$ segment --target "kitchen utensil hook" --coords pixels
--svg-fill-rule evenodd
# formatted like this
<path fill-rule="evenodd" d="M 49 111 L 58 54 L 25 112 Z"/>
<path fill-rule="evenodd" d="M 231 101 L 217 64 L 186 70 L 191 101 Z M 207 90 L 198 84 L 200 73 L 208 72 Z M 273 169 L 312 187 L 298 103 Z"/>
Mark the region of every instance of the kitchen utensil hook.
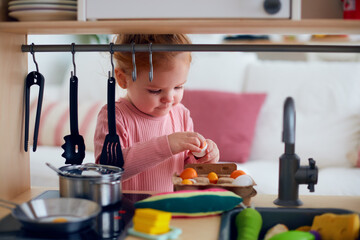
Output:
<path fill-rule="evenodd" d="M 114 69 L 113 56 L 114 52 L 113 47 L 114 43 L 110 43 L 110 55 L 111 61 L 112 71 L 112 75 L 111 77 L 115 78 L 114 77 Z M 110 70 L 109 72 L 109 78 L 110 76 Z"/>
<path fill-rule="evenodd" d="M 72 52 L 71 50 L 72 54 L 72 59 L 74 71 L 71 71 L 71 77 L 76 76 L 76 71 L 75 56 L 75 43 L 72 43 Z"/>
<path fill-rule="evenodd" d="M 35 58 L 35 54 L 33 49 L 34 47 L 34 43 L 32 43 L 31 46 L 31 50 L 30 51 L 33 57 L 33 61 L 36 67 L 36 71 L 39 72 L 38 64 Z"/>
<path fill-rule="evenodd" d="M 132 66 L 133 64 L 132 79 L 134 81 L 136 81 L 137 75 L 136 65 L 135 56 L 135 44 L 136 43 L 132 42 Z"/>
<path fill-rule="evenodd" d="M 153 78 L 153 69 L 152 54 L 152 44 L 150 41 L 149 46 L 149 63 L 150 67 L 149 76 L 149 81 L 152 82 Z"/>

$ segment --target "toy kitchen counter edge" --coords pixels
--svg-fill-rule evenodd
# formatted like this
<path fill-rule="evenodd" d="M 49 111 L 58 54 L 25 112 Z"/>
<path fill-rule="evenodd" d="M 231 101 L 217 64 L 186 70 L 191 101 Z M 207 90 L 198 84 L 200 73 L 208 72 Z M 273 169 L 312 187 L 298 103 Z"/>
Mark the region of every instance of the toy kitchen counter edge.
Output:
<path fill-rule="evenodd" d="M 210 217 L 198 218 L 171 219 L 171 225 L 182 229 L 182 234 L 180 235 L 180 239 L 205 239 L 212 240 L 218 239 L 218 233 L 220 225 L 220 216 L 214 216 Z M 338 208 L 345 209 L 360 213 L 360 196 L 336 196 L 314 195 L 301 195 L 304 204 L 299 208 Z M 25 192 L 10 200 L 19 204 L 30 200 L 47 190 L 56 190 L 56 188 L 37 187 L 33 187 Z M 257 194 L 253 199 L 254 206 L 259 207 L 279 207 L 272 203 L 276 197 L 276 195 L 271 195 Z M 0 219 L 11 213 L 9 209 L 0 208 Z M 154 192 L 124 191 L 124 193 L 143 193 L 154 194 Z M 125 240 L 133 240 L 138 238 L 131 236 L 127 236 Z M 198 231 L 193 231 L 195 227 Z M 201 232 L 200 229 L 204 229 Z"/>

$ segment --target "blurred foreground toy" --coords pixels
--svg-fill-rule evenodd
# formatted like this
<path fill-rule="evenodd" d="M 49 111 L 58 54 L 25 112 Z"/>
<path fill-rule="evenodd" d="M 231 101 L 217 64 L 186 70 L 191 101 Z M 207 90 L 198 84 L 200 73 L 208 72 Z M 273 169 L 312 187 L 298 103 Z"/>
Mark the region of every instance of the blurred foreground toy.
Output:
<path fill-rule="evenodd" d="M 264 240 L 268 240 L 272 237 L 283 232 L 289 231 L 289 230 L 286 225 L 282 224 L 278 224 L 273 227 L 269 229 L 265 235 Z"/>
<path fill-rule="evenodd" d="M 159 193 L 135 203 L 134 206 L 136 209 L 141 208 L 149 208 L 169 212 L 171 213 L 173 218 L 180 217 L 202 217 L 218 215 L 225 211 L 231 210 L 242 202 L 243 200 L 240 196 L 228 190 L 212 188 L 213 189 L 197 190 L 187 190 L 172 192 Z"/>
<path fill-rule="evenodd" d="M 359 215 L 355 213 L 351 214 L 343 214 L 326 213 L 314 217 L 313 222 L 311 226 L 303 226 L 299 227 L 295 230 L 286 231 L 284 227 L 282 233 L 272 234 L 275 227 L 279 225 L 279 224 L 272 228 L 268 230 L 267 234 L 272 236 L 264 239 L 275 240 L 289 240 L 287 239 L 296 240 L 357 240 L 359 236 L 360 226 L 360 222 Z"/>
<path fill-rule="evenodd" d="M 163 211 L 153 209 L 149 208 L 144 208 L 140 209 L 136 209 L 135 214 L 133 219 L 134 227 L 129 229 L 128 233 L 133 235 L 148 239 L 155 239 L 159 240 L 176 239 L 180 235 L 182 231 L 178 228 L 170 227 L 171 213 Z"/>
<path fill-rule="evenodd" d="M 260 213 L 256 210 L 253 208 L 245 208 L 245 209 L 238 213 L 235 220 L 237 231 L 238 232 L 237 239 L 240 240 L 251 240 L 258 239 L 259 234 L 262 227 L 262 217 Z"/>
<path fill-rule="evenodd" d="M 326 213 L 319 216 L 315 216 L 313 222 L 311 229 L 319 232 L 323 240 L 338 239 L 342 239 L 353 240 L 358 239 L 359 235 L 360 226 L 359 215 L 354 213 L 355 214 L 340 214 Z"/>
<path fill-rule="evenodd" d="M 295 230 L 291 230 L 289 231 L 283 232 L 275 235 L 268 240 L 315 240 L 315 236 L 312 234 L 308 232 L 299 231 Z"/>

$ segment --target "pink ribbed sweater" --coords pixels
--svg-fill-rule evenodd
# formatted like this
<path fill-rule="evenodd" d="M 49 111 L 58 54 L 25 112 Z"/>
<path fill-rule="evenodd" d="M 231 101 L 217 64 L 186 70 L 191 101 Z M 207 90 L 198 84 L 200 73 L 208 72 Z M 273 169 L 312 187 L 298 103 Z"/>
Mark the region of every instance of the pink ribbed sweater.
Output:
<path fill-rule="evenodd" d="M 185 160 L 187 164 L 195 161 L 193 157 L 189 158 L 187 151 L 174 155 L 171 152 L 167 135 L 176 132 L 193 131 L 193 122 L 190 116 L 190 112 L 182 104 L 178 104 L 172 108 L 168 115 L 161 117 L 151 117 L 141 112 L 126 99 L 120 98 L 115 106 L 117 135 L 119 135 L 125 162 L 124 167 L 124 173 L 122 177 L 122 186 L 124 190 L 161 191 L 159 192 L 173 191 L 172 179 L 173 173 L 180 173 L 184 168 Z M 107 107 L 106 105 L 99 111 L 94 139 L 95 149 L 95 159 L 98 164 L 101 153 L 105 137 L 108 132 L 107 115 Z"/>

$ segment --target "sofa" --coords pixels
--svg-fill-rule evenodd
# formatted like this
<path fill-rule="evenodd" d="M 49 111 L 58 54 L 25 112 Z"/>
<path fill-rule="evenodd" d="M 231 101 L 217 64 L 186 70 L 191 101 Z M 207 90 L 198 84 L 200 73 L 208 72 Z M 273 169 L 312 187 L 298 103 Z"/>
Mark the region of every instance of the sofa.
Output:
<path fill-rule="evenodd" d="M 294 99 L 296 112 L 296 136 L 295 151 L 301 160 L 301 165 L 308 165 L 308 159 L 313 157 L 319 169 L 318 182 L 315 186 L 315 192 L 310 193 L 306 185 L 300 185 L 299 194 L 332 195 L 360 195 L 360 77 L 360 62 L 298 61 L 268 61 L 258 60 L 255 53 L 193 53 L 193 59 L 188 81 L 186 85 L 183 103 L 189 108 L 197 131 L 216 142 L 220 150 L 220 162 L 235 162 L 238 168 L 250 174 L 257 184 L 255 188 L 259 194 L 277 194 L 279 174 L 279 158 L 284 152 L 284 144 L 281 140 L 283 117 L 283 105 L 286 97 L 290 96 Z M 52 86 L 45 85 L 45 90 L 39 136 L 39 146 L 36 152 L 30 152 L 31 186 L 58 186 L 58 175 L 46 166 L 45 161 L 58 167 L 63 166 L 65 161 L 61 156 L 63 150 L 60 146 L 65 142 L 62 137 L 69 134 L 68 97 L 68 76 L 64 76 L 63 83 Z M 86 155 L 84 162 L 94 162 L 93 148 L 92 144 L 97 112 L 106 101 L 106 86 L 107 72 L 110 68 L 108 55 L 95 53 L 77 55 L 77 75 L 79 79 L 79 133 L 85 137 Z M 35 116 L 36 110 L 33 103 L 30 116 Z M 118 96 L 125 93 L 117 89 Z M 70 73 L 71 67 L 64 73 Z"/>

